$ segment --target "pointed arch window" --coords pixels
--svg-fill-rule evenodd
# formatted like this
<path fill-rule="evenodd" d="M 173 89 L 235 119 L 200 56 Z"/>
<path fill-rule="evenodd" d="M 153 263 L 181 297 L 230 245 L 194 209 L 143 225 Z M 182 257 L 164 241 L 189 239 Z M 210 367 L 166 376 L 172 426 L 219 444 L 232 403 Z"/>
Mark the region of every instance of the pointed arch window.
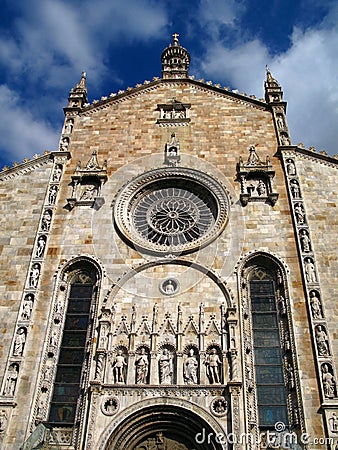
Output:
<path fill-rule="evenodd" d="M 87 342 L 90 335 L 92 326 L 91 321 L 91 313 L 93 301 L 96 295 L 97 274 L 91 270 L 80 268 L 72 275 L 69 283 L 67 307 L 54 384 L 53 394 L 52 396 L 49 415 L 49 422 L 55 424 L 71 426 L 75 424 L 77 404 L 81 398 L 86 366 L 88 362 L 86 357 L 87 351 Z"/>

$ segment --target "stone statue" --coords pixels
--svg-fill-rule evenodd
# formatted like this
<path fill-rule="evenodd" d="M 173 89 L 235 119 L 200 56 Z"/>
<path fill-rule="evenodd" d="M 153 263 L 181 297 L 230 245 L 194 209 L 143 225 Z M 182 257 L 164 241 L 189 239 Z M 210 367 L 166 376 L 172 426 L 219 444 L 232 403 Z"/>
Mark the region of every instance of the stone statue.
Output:
<path fill-rule="evenodd" d="M 50 187 L 48 195 L 48 203 L 51 205 L 55 203 L 56 198 L 58 189 L 56 185 L 54 185 Z"/>
<path fill-rule="evenodd" d="M 322 378 L 324 393 L 325 397 L 330 398 L 334 398 L 335 396 L 335 390 L 336 382 L 332 374 L 330 373 L 329 368 L 327 364 L 323 364 L 322 369 Z"/>
<path fill-rule="evenodd" d="M 66 121 L 64 132 L 67 134 L 71 134 L 73 129 L 73 121 L 74 120 L 70 119 Z"/>
<path fill-rule="evenodd" d="M 311 251 L 310 244 L 310 239 L 306 231 L 304 230 L 303 229 L 300 233 L 300 237 L 301 247 L 303 252 L 309 252 Z"/>
<path fill-rule="evenodd" d="M 295 388 L 295 384 L 294 371 L 292 366 L 289 362 L 286 368 L 288 383 L 288 389 L 291 390 Z"/>
<path fill-rule="evenodd" d="M 57 165 L 55 168 L 52 179 L 55 183 L 56 182 L 60 181 L 62 173 L 62 167 L 61 165 Z"/>
<path fill-rule="evenodd" d="M 17 331 L 16 336 L 14 341 L 13 356 L 22 356 L 26 340 L 26 336 L 25 329 L 23 328 L 19 328 Z"/>
<path fill-rule="evenodd" d="M 305 267 L 306 279 L 308 283 L 315 283 L 317 282 L 317 278 L 316 273 L 315 266 L 313 262 L 310 258 L 307 258 L 305 261 Z"/>
<path fill-rule="evenodd" d="M 297 224 L 302 225 L 305 223 L 305 215 L 304 210 L 301 204 L 297 203 L 295 206 L 294 210 L 295 212 L 297 223 Z"/>
<path fill-rule="evenodd" d="M 189 355 L 185 361 L 184 366 L 184 377 L 187 384 L 197 384 L 198 382 L 197 371 L 198 373 L 198 362 L 194 354 L 194 350 L 190 348 L 189 353 Z"/>
<path fill-rule="evenodd" d="M 210 353 L 207 357 L 205 364 L 206 364 L 206 370 L 207 376 L 210 382 L 210 384 L 220 383 L 220 372 L 221 362 L 215 348 L 213 348 Z"/>
<path fill-rule="evenodd" d="M 311 297 L 310 301 L 312 313 L 314 319 L 322 318 L 321 304 L 319 299 L 315 291 L 312 291 L 310 295 Z"/>
<path fill-rule="evenodd" d="M 159 365 L 160 383 L 163 384 L 172 384 L 173 368 L 173 363 L 172 358 L 168 350 L 169 349 L 164 348 L 159 360 Z"/>
<path fill-rule="evenodd" d="M 36 258 L 41 258 L 43 256 L 46 244 L 46 239 L 45 241 L 44 237 L 40 236 L 38 240 L 36 251 L 36 255 L 35 253 Z"/>
<path fill-rule="evenodd" d="M 330 426 L 331 432 L 336 433 L 338 433 L 338 418 L 335 412 L 333 412 L 329 420 L 330 424 Z"/>
<path fill-rule="evenodd" d="M 31 314 L 33 307 L 33 296 L 28 294 L 25 298 L 22 309 L 21 319 L 24 320 L 29 320 L 31 316 Z"/>
<path fill-rule="evenodd" d="M 290 159 L 288 159 L 287 162 L 287 171 L 288 175 L 293 176 L 297 175 L 296 174 L 296 168 L 294 162 Z"/>
<path fill-rule="evenodd" d="M 63 139 L 60 145 L 60 150 L 63 151 L 68 151 L 69 142 L 68 138 L 63 138 Z"/>
<path fill-rule="evenodd" d="M 318 352 L 319 356 L 325 356 L 329 355 L 328 338 L 328 337 L 324 329 L 321 325 L 318 325 L 316 329 L 315 336 L 317 347 Z"/>
<path fill-rule="evenodd" d="M 97 193 L 97 188 L 95 184 L 90 184 L 85 186 L 83 192 L 81 196 L 81 200 L 93 200 Z"/>
<path fill-rule="evenodd" d="M 51 212 L 48 210 L 46 210 L 42 218 L 41 226 L 41 230 L 44 231 L 49 231 L 51 222 L 51 217 L 52 219 Z"/>
<path fill-rule="evenodd" d="M 7 427 L 8 419 L 5 410 L 1 410 L 0 413 L 0 434 L 5 432 L 5 431 Z"/>
<path fill-rule="evenodd" d="M 291 180 L 290 183 L 292 196 L 296 199 L 300 198 L 300 190 L 298 182 L 295 180 Z"/>
<path fill-rule="evenodd" d="M 31 288 L 35 288 L 37 287 L 40 274 L 40 266 L 37 264 L 35 264 L 32 268 L 29 279 L 29 285 Z"/>
<path fill-rule="evenodd" d="M 114 377 L 114 382 L 117 383 L 125 383 L 125 376 L 124 374 L 127 364 L 124 357 L 121 349 L 119 349 L 115 358 L 112 364 L 113 371 Z"/>
<path fill-rule="evenodd" d="M 17 381 L 18 375 L 18 365 L 16 364 L 11 364 L 9 367 L 7 375 L 6 382 L 4 390 L 4 394 L 10 396 L 14 396 L 15 389 Z"/>
<path fill-rule="evenodd" d="M 146 384 L 147 380 L 149 365 L 148 356 L 146 353 L 144 348 L 141 348 L 141 351 L 139 355 L 137 355 L 135 363 L 136 367 L 136 383 L 139 384 Z"/>
<path fill-rule="evenodd" d="M 265 194 L 266 194 L 266 187 L 264 181 L 260 179 L 258 183 L 257 188 L 256 187 L 258 195 L 261 196 Z"/>
<path fill-rule="evenodd" d="M 108 340 L 107 335 L 107 327 L 104 323 L 103 325 L 101 325 L 100 331 L 99 348 L 106 348 L 107 340 Z"/>

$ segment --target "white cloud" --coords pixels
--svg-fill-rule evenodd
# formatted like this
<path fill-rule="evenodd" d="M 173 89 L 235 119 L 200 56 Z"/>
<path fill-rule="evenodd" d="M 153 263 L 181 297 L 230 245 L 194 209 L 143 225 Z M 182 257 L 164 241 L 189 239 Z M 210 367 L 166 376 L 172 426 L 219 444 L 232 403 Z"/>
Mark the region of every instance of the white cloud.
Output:
<path fill-rule="evenodd" d="M 237 19 L 244 9 L 244 4 L 242 1 L 230 0 L 225 1 L 223 0 L 201 0 L 200 3 L 198 13 L 198 18 L 200 23 L 206 30 L 209 35 L 217 36 L 219 33 L 222 26 L 233 26 Z"/>
<path fill-rule="evenodd" d="M 25 157 L 29 157 L 36 153 L 41 155 L 45 149 L 53 151 L 57 149 L 60 130 L 54 130 L 51 125 L 43 121 L 35 119 L 30 111 L 24 110 L 22 107 L 20 97 L 4 85 L 0 85 L 0 110 L 4 112 L 0 122 L 0 132 L 2 143 L 3 152 L 2 157 L 5 161 L 6 153 L 10 155 L 10 160 L 19 162 Z"/>
<path fill-rule="evenodd" d="M 280 83 L 284 92 L 284 98 L 288 103 L 287 117 L 292 140 L 294 144 L 303 142 L 306 147 L 313 146 L 320 150 L 325 149 L 331 154 L 338 153 L 337 136 L 338 110 L 338 59 L 337 55 L 338 41 L 338 31 L 336 27 L 325 28 L 323 24 L 314 29 L 309 29 L 305 31 L 295 28 L 292 37 L 291 45 L 288 50 L 273 57 L 269 53 L 268 47 L 257 39 L 229 48 L 219 42 L 209 46 L 204 61 L 200 62 L 203 72 L 216 81 L 229 82 L 236 88 L 249 94 L 254 94 L 258 97 L 264 97 L 263 84 L 265 73 L 265 65 L 268 64 L 274 76 Z"/>

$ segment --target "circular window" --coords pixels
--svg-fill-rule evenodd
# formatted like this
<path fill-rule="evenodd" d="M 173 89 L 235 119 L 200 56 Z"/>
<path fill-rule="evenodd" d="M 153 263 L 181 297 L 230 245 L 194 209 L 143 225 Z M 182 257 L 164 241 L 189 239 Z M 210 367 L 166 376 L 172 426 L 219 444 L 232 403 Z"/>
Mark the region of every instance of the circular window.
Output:
<path fill-rule="evenodd" d="M 135 246 L 152 252 L 169 253 L 179 253 L 193 251 L 205 245 L 218 235 L 226 224 L 228 209 L 228 198 L 223 188 L 214 179 L 203 173 L 190 169 L 171 168 L 164 170 L 155 170 L 139 176 L 122 189 L 116 200 L 114 212 L 115 222 L 119 231 Z"/>

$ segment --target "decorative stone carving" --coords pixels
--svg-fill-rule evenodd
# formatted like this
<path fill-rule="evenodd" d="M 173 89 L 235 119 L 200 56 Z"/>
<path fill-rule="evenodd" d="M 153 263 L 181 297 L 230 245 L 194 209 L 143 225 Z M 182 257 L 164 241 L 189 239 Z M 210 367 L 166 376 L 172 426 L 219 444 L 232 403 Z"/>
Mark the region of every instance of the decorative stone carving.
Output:
<path fill-rule="evenodd" d="M 97 356 L 96 361 L 95 376 L 95 380 L 97 381 L 101 381 L 102 379 L 104 363 L 105 358 L 105 354 L 103 353 L 98 353 Z"/>
<path fill-rule="evenodd" d="M 9 396 L 14 396 L 17 381 L 19 372 L 19 368 L 18 364 L 14 363 L 11 363 L 9 367 L 7 373 L 4 391 L 4 395 Z"/>
<path fill-rule="evenodd" d="M 136 369 L 136 384 L 146 384 L 148 379 L 149 365 L 149 358 L 144 347 L 140 348 L 140 353 L 136 355 L 135 363 Z"/>
<path fill-rule="evenodd" d="M 52 211 L 48 209 L 44 212 L 41 223 L 41 230 L 44 231 L 49 231 L 52 217 Z"/>
<path fill-rule="evenodd" d="M 273 188 L 272 181 L 275 173 L 272 169 L 269 157 L 267 157 L 264 163 L 257 154 L 255 146 L 251 145 L 248 149 L 249 151 L 249 155 L 246 163 L 244 163 L 242 157 L 239 158 L 239 162 L 237 166 L 237 177 L 241 184 L 241 190 L 240 199 L 243 206 L 246 206 L 249 201 L 264 201 L 269 200 L 272 205 L 274 205 L 278 198 L 278 194 L 273 192 Z"/>
<path fill-rule="evenodd" d="M 57 164 L 54 169 L 52 177 L 52 181 L 55 182 L 59 182 L 61 178 L 63 170 L 63 166 L 61 164 Z"/>
<path fill-rule="evenodd" d="M 65 123 L 64 129 L 64 133 L 67 134 L 71 134 L 73 130 L 74 122 L 75 121 L 71 118 L 68 118 Z"/>
<path fill-rule="evenodd" d="M 331 353 L 329 351 L 328 340 L 328 336 L 325 329 L 322 325 L 318 325 L 315 329 L 315 338 L 317 347 L 318 355 L 321 356 L 327 356 Z"/>
<path fill-rule="evenodd" d="M 68 151 L 69 143 L 69 138 L 67 137 L 63 137 L 60 144 L 60 151 Z"/>
<path fill-rule="evenodd" d="M 206 363 L 206 374 L 210 384 L 216 384 L 220 383 L 221 379 L 220 374 L 222 363 L 217 352 L 216 348 L 211 348 L 209 353 L 206 358 L 205 365 Z"/>
<path fill-rule="evenodd" d="M 310 294 L 310 302 L 313 319 L 319 319 L 323 317 L 322 312 L 321 304 L 320 300 L 316 291 L 311 291 Z"/>
<path fill-rule="evenodd" d="M 48 204 L 50 205 L 54 205 L 55 203 L 58 190 L 58 187 L 56 185 L 52 185 L 49 189 L 48 196 Z"/>
<path fill-rule="evenodd" d="M 67 199 L 69 207 L 73 208 L 76 204 L 80 204 L 93 206 L 95 202 L 98 206 L 102 206 L 104 199 L 100 197 L 102 187 L 107 179 L 107 163 L 105 160 L 102 166 L 99 165 L 97 157 L 97 152 L 94 150 L 90 158 L 85 167 L 81 167 L 81 161 L 79 161 L 73 176 L 72 177 L 72 197 Z"/>
<path fill-rule="evenodd" d="M 127 363 L 125 358 L 121 349 L 117 350 L 117 354 L 112 362 L 113 375 L 115 384 L 125 383 L 126 378 L 125 373 L 127 367 Z"/>
<path fill-rule="evenodd" d="M 166 104 L 158 104 L 159 116 L 157 123 L 161 126 L 183 126 L 188 125 L 190 121 L 190 116 L 189 118 L 191 104 L 183 103 L 173 98 L 172 101 Z"/>
<path fill-rule="evenodd" d="M 178 280 L 171 278 L 169 278 L 160 283 L 159 290 L 160 288 L 160 292 L 166 295 L 173 295 L 178 292 L 179 288 L 179 284 Z"/>
<path fill-rule="evenodd" d="M 198 382 L 198 370 L 199 364 L 197 358 L 196 358 L 194 353 L 194 349 L 191 348 L 189 351 L 189 356 L 185 359 L 184 364 L 184 378 L 186 383 L 189 384 L 197 384 Z"/>
<path fill-rule="evenodd" d="M 293 179 L 291 180 L 290 181 L 290 187 L 292 196 L 294 199 L 298 199 L 301 198 L 300 191 L 300 189 L 298 181 L 294 179 Z"/>
<path fill-rule="evenodd" d="M 170 141 L 167 142 L 165 146 L 164 160 L 164 164 L 171 166 L 176 166 L 180 161 L 180 146 L 175 133 L 173 133 L 172 132 Z"/>
<path fill-rule="evenodd" d="M 293 367 L 291 363 L 287 362 L 286 365 L 287 383 L 288 389 L 291 390 L 295 389 L 295 378 L 294 371 Z"/>
<path fill-rule="evenodd" d="M 101 404 L 101 410 L 103 413 L 104 414 L 108 416 L 111 416 L 117 413 L 119 409 L 120 403 L 118 398 L 116 397 L 110 397 L 108 398 L 104 398 Z"/>
<path fill-rule="evenodd" d="M 33 265 L 29 276 L 29 287 L 36 289 L 39 281 L 40 273 L 40 264 L 37 264 L 37 263 Z"/>
<path fill-rule="evenodd" d="M 226 415 L 227 413 L 228 405 L 226 399 L 223 397 L 215 397 L 210 404 L 210 409 L 213 414 L 218 417 L 222 417 Z"/>
<path fill-rule="evenodd" d="M 288 159 L 286 164 L 287 174 L 290 176 L 296 176 L 296 167 L 294 161 L 292 159 Z"/>
<path fill-rule="evenodd" d="M 308 283 L 317 283 L 317 278 L 315 266 L 312 258 L 306 258 L 304 262 L 305 271 L 306 279 Z"/>
<path fill-rule="evenodd" d="M 27 329 L 23 327 L 20 327 L 17 331 L 14 341 L 13 354 L 13 356 L 22 356 L 23 354 L 24 348 L 26 341 L 26 337 Z"/>
<path fill-rule="evenodd" d="M 8 418 L 5 410 L 1 410 L 0 413 L 0 434 L 4 433 L 6 430 L 8 422 Z"/>
<path fill-rule="evenodd" d="M 305 253 L 312 251 L 311 250 L 311 241 L 308 234 L 307 230 L 303 229 L 299 231 L 301 232 L 300 233 L 299 237 L 302 251 Z"/>
<path fill-rule="evenodd" d="M 40 235 L 38 239 L 35 255 L 36 258 L 42 258 L 45 250 L 47 237 L 43 235 Z"/>
<path fill-rule="evenodd" d="M 162 353 L 159 358 L 159 378 L 160 384 L 173 384 L 173 369 L 174 371 L 173 362 L 173 358 L 168 349 L 167 348 L 163 348 Z"/>
<path fill-rule="evenodd" d="M 336 395 L 336 381 L 333 375 L 332 367 L 329 363 L 325 363 L 321 365 L 322 377 L 323 386 L 324 394 L 326 398 L 334 398 Z"/>
<path fill-rule="evenodd" d="M 338 433 L 338 420 L 337 413 L 335 412 L 333 412 L 330 417 L 329 420 L 330 427 L 330 431 L 333 433 Z"/>
<path fill-rule="evenodd" d="M 21 316 L 21 320 L 26 321 L 30 320 L 31 315 L 33 307 L 34 302 L 34 298 L 33 294 L 26 294 L 25 298 L 23 303 Z"/>
<path fill-rule="evenodd" d="M 305 223 L 305 213 L 303 205 L 300 203 L 296 203 L 294 207 L 294 210 L 296 218 L 297 225 L 304 225 Z"/>

